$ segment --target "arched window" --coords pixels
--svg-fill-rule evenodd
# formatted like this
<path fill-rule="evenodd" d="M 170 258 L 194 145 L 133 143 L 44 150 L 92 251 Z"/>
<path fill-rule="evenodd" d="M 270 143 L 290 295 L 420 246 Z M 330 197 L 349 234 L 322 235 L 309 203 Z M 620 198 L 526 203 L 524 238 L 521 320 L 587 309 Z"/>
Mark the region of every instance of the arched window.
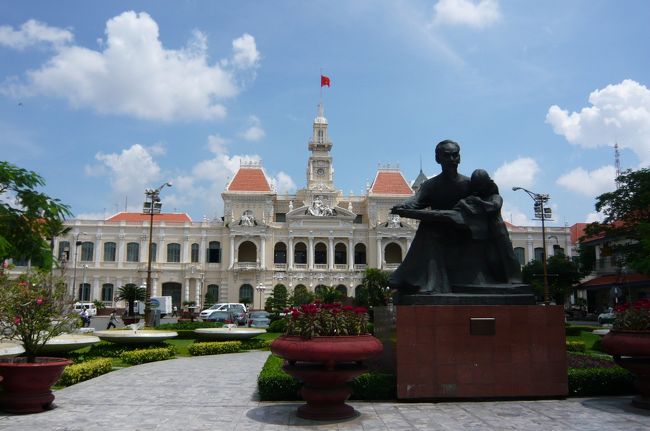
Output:
<path fill-rule="evenodd" d="M 334 263 L 339 265 L 348 263 L 347 262 L 347 249 L 345 244 L 341 243 L 337 243 L 335 246 L 334 255 Z"/>
<path fill-rule="evenodd" d="M 205 305 L 217 303 L 219 302 L 219 286 L 215 284 L 211 284 L 206 287 L 208 288 L 207 289 L 205 299 Z"/>
<path fill-rule="evenodd" d="M 114 285 L 110 283 L 106 283 L 102 285 L 102 291 L 101 295 L 103 303 L 104 302 L 108 302 L 112 303 L 114 297 L 113 293 L 114 289 Z"/>
<path fill-rule="evenodd" d="M 107 262 L 114 262 L 116 259 L 116 243 L 114 242 L 105 242 L 104 245 L 104 261 Z"/>
<path fill-rule="evenodd" d="M 70 242 L 68 241 L 60 241 L 58 247 L 58 257 L 59 261 L 64 261 L 62 260 L 69 261 L 70 259 Z"/>
<path fill-rule="evenodd" d="M 343 298 L 347 297 L 348 295 L 348 290 L 346 286 L 341 284 L 337 286 L 336 285 L 336 290 L 340 292 L 341 293 Z"/>
<path fill-rule="evenodd" d="M 195 263 L 199 262 L 199 253 L 200 247 L 198 243 L 192 243 L 191 246 L 191 263 Z"/>
<path fill-rule="evenodd" d="M 78 300 L 84 302 L 89 302 L 90 300 L 90 290 L 91 286 L 90 283 L 81 283 L 79 284 L 78 295 Z"/>
<path fill-rule="evenodd" d="M 81 253 L 80 260 L 85 262 L 92 261 L 93 259 L 94 244 L 95 243 L 86 241 L 81 244 Z"/>
<path fill-rule="evenodd" d="M 388 264 L 402 263 L 402 252 L 401 247 L 396 243 L 392 242 L 387 244 L 385 248 L 385 262 Z"/>
<path fill-rule="evenodd" d="M 138 262 L 139 260 L 139 244 L 134 242 L 131 242 L 127 243 L 127 261 L 130 262 Z"/>
<path fill-rule="evenodd" d="M 364 288 L 364 286 L 362 285 L 357 285 L 355 288 L 354 294 L 355 298 L 358 298 L 360 294 Z"/>
<path fill-rule="evenodd" d="M 541 247 L 536 247 L 534 250 L 534 259 L 537 261 L 542 262 L 544 257 L 543 248 Z"/>
<path fill-rule="evenodd" d="M 256 246 L 253 242 L 249 241 L 245 241 L 240 244 L 238 251 L 238 262 L 257 262 L 257 250 Z"/>
<path fill-rule="evenodd" d="M 206 255 L 206 263 L 220 263 L 221 257 L 221 247 L 219 241 L 211 241 L 209 243 Z"/>
<path fill-rule="evenodd" d="M 315 245 L 314 250 L 314 263 L 317 264 L 327 264 L 327 247 L 324 243 L 320 242 Z"/>
<path fill-rule="evenodd" d="M 523 247 L 515 247 L 513 250 L 516 258 L 521 266 L 525 265 L 525 251 Z"/>
<path fill-rule="evenodd" d="M 173 263 L 177 263 L 180 262 L 180 251 L 181 249 L 180 244 L 176 243 L 171 243 L 167 244 L 167 262 Z"/>
<path fill-rule="evenodd" d="M 279 242 L 275 244 L 274 249 L 274 263 L 279 264 L 286 264 L 287 262 L 287 249 L 286 245 L 282 242 Z"/>
<path fill-rule="evenodd" d="M 307 256 L 306 247 L 305 243 L 301 242 L 297 242 L 294 248 L 294 263 L 297 264 L 306 264 L 307 262 Z"/>
<path fill-rule="evenodd" d="M 364 244 L 363 243 L 359 243 L 355 245 L 354 252 L 354 262 L 355 264 L 364 265 L 367 263 L 366 258 L 366 248 Z"/>
<path fill-rule="evenodd" d="M 249 284 L 242 284 L 239 290 L 239 302 L 247 304 L 251 304 L 253 301 L 253 287 Z"/>

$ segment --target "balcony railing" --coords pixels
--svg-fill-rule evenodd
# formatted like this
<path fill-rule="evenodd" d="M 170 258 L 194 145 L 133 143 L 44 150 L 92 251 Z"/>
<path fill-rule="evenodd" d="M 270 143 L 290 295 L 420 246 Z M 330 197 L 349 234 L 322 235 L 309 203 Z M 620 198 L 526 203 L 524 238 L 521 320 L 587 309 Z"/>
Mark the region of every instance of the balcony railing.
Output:
<path fill-rule="evenodd" d="M 260 267 L 259 263 L 255 262 L 235 262 L 234 265 L 234 269 L 237 270 L 256 270 L 260 268 Z"/>
<path fill-rule="evenodd" d="M 348 265 L 346 264 L 335 264 L 334 267 L 335 269 L 340 270 L 346 270 L 348 269 Z"/>
<path fill-rule="evenodd" d="M 357 270 L 365 270 L 367 268 L 367 264 L 354 264 L 354 269 Z"/>
<path fill-rule="evenodd" d="M 308 265 L 306 264 L 295 264 L 293 265 L 294 269 L 299 270 L 304 270 L 308 269 Z"/>
<path fill-rule="evenodd" d="M 383 268 L 383 269 L 388 270 L 395 270 L 399 267 L 400 263 L 384 263 Z"/>
<path fill-rule="evenodd" d="M 287 264 L 285 263 L 274 263 L 274 268 L 277 270 L 286 270 L 287 268 Z"/>
<path fill-rule="evenodd" d="M 314 264 L 314 269 L 319 270 L 327 270 L 328 268 L 328 264 Z"/>

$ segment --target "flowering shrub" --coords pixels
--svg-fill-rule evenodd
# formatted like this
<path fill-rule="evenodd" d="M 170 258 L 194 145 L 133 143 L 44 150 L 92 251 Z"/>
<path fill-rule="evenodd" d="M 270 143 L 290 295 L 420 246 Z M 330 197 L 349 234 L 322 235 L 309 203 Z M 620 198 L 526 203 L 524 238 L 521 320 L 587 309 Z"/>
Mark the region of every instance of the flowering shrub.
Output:
<path fill-rule="evenodd" d="M 62 281 L 54 279 L 47 273 L 29 273 L 21 275 L 17 278 L 11 279 L 5 274 L 0 274 L 0 338 L 16 340 L 22 342 L 28 362 L 32 362 L 47 341 L 56 336 L 74 329 L 79 323 L 78 315 L 74 312 L 71 299 L 67 294 L 67 288 Z"/>
<path fill-rule="evenodd" d="M 367 309 L 363 307 L 343 306 L 339 303 L 327 304 L 317 301 L 294 308 L 286 309 L 286 334 L 301 336 L 307 338 L 312 338 L 318 336 L 358 335 L 367 333 Z"/>
<path fill-rule="evenodd" d="M 621 330 L 650 330 L 650 299 L 641 299 L 631 303 L 625 303 L 617 305 L 615 309 L 615 319 L 613 323 L 613 328 Z"/>

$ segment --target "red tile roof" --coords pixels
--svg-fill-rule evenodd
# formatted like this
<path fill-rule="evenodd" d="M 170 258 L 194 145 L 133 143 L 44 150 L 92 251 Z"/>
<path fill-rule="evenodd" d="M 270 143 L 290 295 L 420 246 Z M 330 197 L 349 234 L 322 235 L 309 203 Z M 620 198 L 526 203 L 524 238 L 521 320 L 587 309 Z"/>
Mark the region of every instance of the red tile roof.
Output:
<path fill-rule="evenodd" d="M 577 244 L 581 237 L 585 236 L 585 229 L 588 224 L 589 223 L 576 223 L 570 227 L 570 231 L 571 239 L 572 244 Z"/>
<path fill-rule="evenodd" d="M 616 284 L 622 284 L 640 282 L 646 281 L 650 282 L 650 278 L 645 275 L 637 273 L 633 273 L 631 274 L 627 274 L 623 276 L 616 274 L 605 275 L 597 277 L 580 284 L 582 287 L 597 286 Z"/>
<path fill-rule="evenodd" d="M 235 175 L 228 186 L 227 191 L 260 192 L 270 192 L 271 188 L 262 169 L 257 167 L 253 168 L 247 167 L 241 167 Z"/>
<path fill-rule="evenodd" d="M 377 173 L 370 190 L 370 193 L 374 194 L 395 195 L 411 195 L 414 193 L 403 176 L 400 171 L 387 171 L 379 170 Z"/>
<path fill-rule="evenodd" d="M 147 222 L 151 219 L 149 214 L 130 212 L 120 212 L 106 219 L 106 222 Z M 192 222 L 191 218 L 185 213 L 162 213 L 160 214 L 154 214 L 154 222 L 177 223 Z"/>

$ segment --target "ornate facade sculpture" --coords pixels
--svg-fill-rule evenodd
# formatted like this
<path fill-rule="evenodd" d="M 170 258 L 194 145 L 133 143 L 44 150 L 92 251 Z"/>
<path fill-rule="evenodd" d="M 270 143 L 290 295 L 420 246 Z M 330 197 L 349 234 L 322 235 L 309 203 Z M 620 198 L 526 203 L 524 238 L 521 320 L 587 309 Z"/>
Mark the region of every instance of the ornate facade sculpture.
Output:
<path fill-rule="evenodd" d="M 327 216 L 331 216 L 335 215 L 334 210 L 328 206 L 323 202 L 323 197 L 320 195 L 316 195 L 313 199 L 311 204 L 309 208 L 307 209 L 307 213 L 313 216 L 320 217 Z"/>
<path fill-rule="evenodd" d="M 247 209 L 242 215 L 240 219 L 240 223 L 238 223 L 242 226 L 255 226 L 255 218 L 251 211 Z"/>

